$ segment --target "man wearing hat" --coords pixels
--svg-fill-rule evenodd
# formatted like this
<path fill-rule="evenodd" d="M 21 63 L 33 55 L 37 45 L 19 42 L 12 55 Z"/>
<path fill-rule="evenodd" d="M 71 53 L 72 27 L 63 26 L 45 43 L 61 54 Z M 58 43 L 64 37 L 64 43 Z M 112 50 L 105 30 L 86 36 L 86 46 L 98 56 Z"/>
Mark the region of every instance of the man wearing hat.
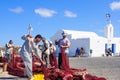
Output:
<path fill-rule="evenodd" d="M 59 69 L 63 69 L 63 62 L 67 63 L 67 67 L 69 68 L 69 63 L 68 56 L 70 44 L 69 38 L 68 40 L 67 35 L 64 31 L 62 34 L 62 37 L 64 38 L 57 40 L 59 41 L 56 40 L 55 44 L 56 42 L 59 48 L 59 52 L 58 61 L 58 67 Z M 63 54 L 65 55 L 62 55 Z M 64 66 L 65 66 L 65 65 L 64 64 Z"/>
<path fill-rule="evenodd" d="M 53 44 L 52 41 L 49 41 L 50 47 L 49 45 L 50 53 L 50 63 L 51 67 L 53 67 L 58 68 L 56 56 L 56 48 Z"/>

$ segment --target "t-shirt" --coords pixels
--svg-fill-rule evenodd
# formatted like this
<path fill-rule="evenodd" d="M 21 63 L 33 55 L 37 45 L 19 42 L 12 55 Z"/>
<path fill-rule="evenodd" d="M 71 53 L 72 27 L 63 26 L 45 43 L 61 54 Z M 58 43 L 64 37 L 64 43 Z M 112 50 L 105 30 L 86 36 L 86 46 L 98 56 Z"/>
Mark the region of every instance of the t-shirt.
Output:
<path fill-rule="evenodd" d="M 65 39 L 60 39 L 59 42 L 58 47 L 59 45 L 59 50 L 61 45 L 66 46 L 66 45 L 70 46 L 70 42 L 68 38 L 63 38 Z M 69 48 L 65 48 L 63 49 L 65 53 L 69 53 Z M 61 49 L 60 52 L 61 54 Z"/>

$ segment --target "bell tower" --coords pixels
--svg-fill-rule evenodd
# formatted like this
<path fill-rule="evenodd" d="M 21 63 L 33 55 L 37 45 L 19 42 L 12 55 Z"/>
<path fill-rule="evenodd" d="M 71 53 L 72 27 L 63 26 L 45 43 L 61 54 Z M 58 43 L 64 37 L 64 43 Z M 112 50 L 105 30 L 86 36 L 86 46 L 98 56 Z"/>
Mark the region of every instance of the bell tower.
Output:
<path fill-rule="evenodd" d="M 112 39 L 114 36 L 114 29 L 112 23 L 111 25 L 110 14 L 108 13 L 107 12 L 106 17 L 108 23 L 105 28 L 105 37 L 107 38 L 108 42 L 107 43 L 107 47 L 110 48 L 112 47 L 112 42 L 111 44 Z"/>

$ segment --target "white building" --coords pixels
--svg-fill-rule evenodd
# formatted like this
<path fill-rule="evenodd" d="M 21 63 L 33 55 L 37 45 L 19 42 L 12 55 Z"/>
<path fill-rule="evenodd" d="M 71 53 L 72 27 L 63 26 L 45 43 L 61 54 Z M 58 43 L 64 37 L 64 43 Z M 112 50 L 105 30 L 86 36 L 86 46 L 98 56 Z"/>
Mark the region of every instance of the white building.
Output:
<path fill-rule="evenodd" d="M 66 30 L 59 30 L 58 33 L 57 31 L 55 35 L 51 37 L 51 41 L 53 41 L 53 42 L 57 39 L 63 38 L 62 37 L 61 33 L 64 31 L 66 34 L 67 32 L 67 36 L 71 42 L 70 52 L 70 56 L 74 56 L 75 54 L 76 49 L 79 48 L 83 47 L 85 49 L 85 53 L 84 56 L 100 57 L 101 56 L 105 55 L 105 49 L 110 48 L 111 48 L 113 54 L 118 53 L 120 52 L 120 38 L 114 38 L 113 35 L 113 28 L 112 24 L 108 24 L 110 25 L 107 25 L 106 32 L 106 37 L 102 37 L 97 35 L 96 33 L 92 32 L 82 31 Z M 90 50 L 92 50 L 92 53 L 90 53 Z"/>

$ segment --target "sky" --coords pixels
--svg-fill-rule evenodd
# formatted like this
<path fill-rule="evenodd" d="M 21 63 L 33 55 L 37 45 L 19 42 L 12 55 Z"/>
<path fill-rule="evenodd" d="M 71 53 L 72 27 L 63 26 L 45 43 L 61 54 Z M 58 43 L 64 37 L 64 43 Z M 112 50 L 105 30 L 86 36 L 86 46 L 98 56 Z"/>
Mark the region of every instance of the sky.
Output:
<path fill-rule="evenodd" d="M 114 36 L 116 37 L 120 37 L 120 30 L 119 32 L 120 24 L 120 0 L 0 0 L 0 42 L 0 46 L 4 46 L 9 40 L 13 40 L 14 41 L 14 45 L 22 45 L 24 41 L 21 38 L 22 35 L 27 34 L 28 34 L 28 27 L 30 23 L 33 29 L 34 30 L 30 33 L 34 36 L 38 34 L 40 34 L 44 37 L 49 40 L 56 32 L 62 29 L 72 30 L 83 31 L 88 31 L 97 33 L 100 36 L 105 36 L 104 33 L 105 26 L 110 22 L 106 20 L 106 13 L 109 13 L 110 15 L 110 19 L 114 27 Z"/>

